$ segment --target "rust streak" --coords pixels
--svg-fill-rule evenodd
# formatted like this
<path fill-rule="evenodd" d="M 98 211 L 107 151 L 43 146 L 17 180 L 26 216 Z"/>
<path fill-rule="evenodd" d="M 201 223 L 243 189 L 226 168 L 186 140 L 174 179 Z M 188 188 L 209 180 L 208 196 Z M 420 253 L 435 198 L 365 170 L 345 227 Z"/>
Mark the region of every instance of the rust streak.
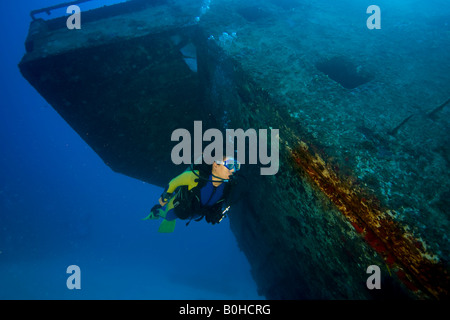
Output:
<path fill-rule="evenodd" d="M 382 256 L 388 266 L 396 271 L 398 278 L 404 283 L 407 288 L 419 296 L 421 292 L 428 296 L 432 296 L 439 299 L 449 296 L 450 281 L 448 271 L 435 255 L 427 251 L 423 241 L 414 237 L 407 229 L 395 221 L 390 210 L 382 210 L 374 199 L 367 197 L 361 188 L 354 186 L 350 180 L 346 181 L 339 178 L 333 169 L 315 152 L 311 152 L 307 144 L 301 141 L 299 145 L 290 152 L 295 163 L 295 167 L 304 171 L 333 203 L 371 247 Z"/>

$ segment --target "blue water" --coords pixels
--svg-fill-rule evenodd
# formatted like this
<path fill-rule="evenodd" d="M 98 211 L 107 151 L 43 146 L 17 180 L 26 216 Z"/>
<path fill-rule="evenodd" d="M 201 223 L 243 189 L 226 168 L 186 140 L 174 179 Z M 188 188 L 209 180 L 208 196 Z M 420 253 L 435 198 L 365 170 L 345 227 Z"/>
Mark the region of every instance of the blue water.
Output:
<path fill-rule="evenodd" d="M 158 234 L 158 221 L 140 221 L 157 200 L 163 189 L 113 172 L 22 77 L 17 66 L 25 51 L 24 44 L 30 20 L 29 11 L 63 2 L 59 0 L 19 1 L 1 1 L 0 6 L 0 28 L 2 47 L 0 53 L 0 299 L 260 299 L 250 272 L 250 267 L 230 230 L 228 220 L 213 226 L 203 222 L 191 223 L 187 228 L 181 220 L 173 234 Z M 66 272 L 69 265 L 78 265 L 81 271 L 81 289 L 69 290 L 65 284 L 69 276 Z"/>

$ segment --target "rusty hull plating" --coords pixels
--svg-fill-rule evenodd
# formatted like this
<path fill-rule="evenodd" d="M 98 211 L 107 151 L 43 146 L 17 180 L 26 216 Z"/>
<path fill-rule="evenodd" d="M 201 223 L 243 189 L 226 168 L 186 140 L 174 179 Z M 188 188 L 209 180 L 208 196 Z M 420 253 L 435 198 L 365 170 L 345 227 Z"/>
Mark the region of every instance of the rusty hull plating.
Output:
<path fill-rule="evenodd" d="M 433 297 L 437 299 L 445 299 L 449 297 L 450 280 L 447 268 L 433 253 L 427 251 L 426 246 L 422 239 L 414 237 L 408 229 L 395 221 L 392 210 L 381 208 L 375 197 L 367 196 L 367 192 L 358 186 L 354 186 L 350 179 L 346 180 L 339 177 L 330 165 L 325 162 L 322 157 L 304 142 L 300 141 L 299 145 L 291 150 L 292 157 L 296 170 L 303 170 L 317 186 L 331 201 L 348 220 L 354 228 L 364 239 L 384 260 L 387 266 L 395 272 L 397 276 L 410 291 L 420 297 Z"/>

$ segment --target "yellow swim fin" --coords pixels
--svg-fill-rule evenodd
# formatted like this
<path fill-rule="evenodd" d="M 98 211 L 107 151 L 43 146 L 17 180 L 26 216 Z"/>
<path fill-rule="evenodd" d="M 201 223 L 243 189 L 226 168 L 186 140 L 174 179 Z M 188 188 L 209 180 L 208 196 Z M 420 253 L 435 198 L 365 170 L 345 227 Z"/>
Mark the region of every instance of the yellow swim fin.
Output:
<path fill-rule="evenodd" d="M 162 212 L 163 214 L 163 210 L 162 210 L 160 205 L 158 204 L 154 206 L 153 206 L 151 210 L 149 215 L 141 220 L 156 220 L 160 218 L 161 217 L 165 217 L 165 215 L 161 215 Z"/>
<path fill-rule="evenodd" d="M 169 221 L 164 219 L 161 224 L 158 230 L 158 232 L 163 233 L 171 233 L 174 231 L 176 223 L 176 220 L 173 220 Z"/>
<path fill-rule="evenodd" d="M 143 220 L 154 220 L 159 219 L 159 216 L 154 216 L 153 212 L 151 212 L 148 216 L 142 219 Z"/>

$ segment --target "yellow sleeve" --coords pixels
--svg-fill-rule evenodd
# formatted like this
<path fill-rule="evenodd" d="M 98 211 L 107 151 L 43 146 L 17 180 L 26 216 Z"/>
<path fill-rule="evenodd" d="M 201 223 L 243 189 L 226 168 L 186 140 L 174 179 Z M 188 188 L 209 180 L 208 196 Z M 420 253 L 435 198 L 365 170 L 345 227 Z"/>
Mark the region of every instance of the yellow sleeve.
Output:
<path fill-rule="evenodd" d="M 198 185 L 198 182 L 194 181 L 198 178 L 197 175 L 199 174 L 197 170 L 196 172 L 195 170 L 196 174 L 191 171 L 186 171 L 181 174 L 170 181 L 167 189 L 167 193 L 172 193 L 175 191 L 177 187 L 187 185 L 189 190 Z"/>

